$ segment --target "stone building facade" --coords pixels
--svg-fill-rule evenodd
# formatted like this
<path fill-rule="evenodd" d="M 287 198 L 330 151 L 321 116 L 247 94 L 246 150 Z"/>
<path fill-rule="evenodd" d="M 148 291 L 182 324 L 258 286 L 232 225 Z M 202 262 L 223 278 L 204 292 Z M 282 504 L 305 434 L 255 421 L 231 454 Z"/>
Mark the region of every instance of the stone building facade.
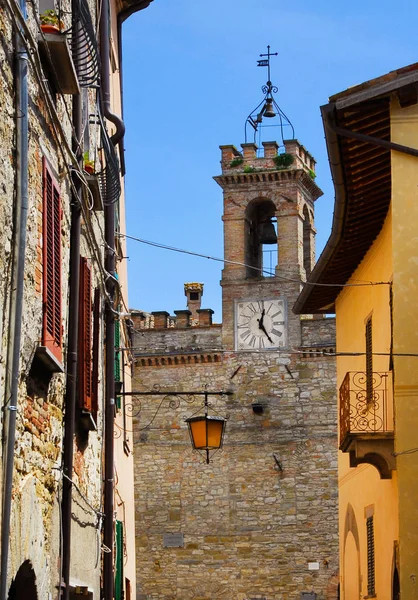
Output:
<path fill-rule="evenodd" d="M 119 152 L 120 128 L 119 60 L 117 43 L 120 21 L 129 14 L 148 6 L 149 2 L 103 2 L 101 18 L 94 1 L 41 0 L 33 2 L 6 0 L 0 8 L 0 55 L 2 82 L 0 89 L 0 162 L 2 166 L 0 225 L 0 371 L 2 444 L 1 491 L 2 498 L 0 599 L 30 600 L 86 597 L 92 599 L 134 598 L 133 473 L 132 449 L 114 436 L 114 427 L 123 422 L 119 413 L 115 416 L 114 383 L 121 346 L 127 346 L 127 331 L 123 316 L 126 287 L 125 250 L 115 233 L 124 231 L 123 158 Z M 55 32 L 44 28 L 47 21 L 55 21 Z M 113 331 L 120 331 L 120 340 L 113 344 Z M 116 213 L 116 230 L 108 216 Z M 111 375 L 104 369 L 110 358 Z M 89 158 L 94 173 L 87 172 Z"/>
<path fill-rule="evenodd" d="M 264 143 L 264 155 L 259 158 L 255 144 L 244 144 L 241 153 L 232 146 L 222 146 L 222 174 L 215 178 L 224 192 L 225 265 L 222 276 L 223 324 L 212 324 L 212 310 L 200 308 L 204 288 L 196 284 L 184 284 L 188 308 L 171 316 L 166 312 L 144 313 L 133 311 L 133 349 L 135 360 L 132 403 L 124 407 L 134 417 L 137 584 L 137 600 L 200 599 L 250 600 L 336 599 L 338 590 L 337 448 L 335 395 L 334 320 L 308 315 L 303 318 L 292 313 L 292 306 L 314 262 L 314 202 L 321 193 L 314 180 L 314 159 L 296 140 L 285 142 L 285 153 L 291 156 L 286 167 L 277 167 L 277 143 Z M 223 448 L 206 464 L 200 453 L 193 453 L 184 419 L 202 410 L 202 391 L 208 391 L 209 414 L 228 415 Z M 277 264 L 272 271 L 264 255 L 272 247 Z M 210 392 L 229 392 L 221 397 Z"/>

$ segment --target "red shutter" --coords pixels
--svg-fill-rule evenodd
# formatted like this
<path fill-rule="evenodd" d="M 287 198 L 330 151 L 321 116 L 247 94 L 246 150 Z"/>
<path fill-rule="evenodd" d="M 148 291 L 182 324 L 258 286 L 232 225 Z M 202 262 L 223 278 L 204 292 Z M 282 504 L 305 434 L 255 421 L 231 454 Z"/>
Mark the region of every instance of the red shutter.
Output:
<path fill-rule="evenodd" d="M 91 271 L 86 258 L 80 256 L 80 283 L 79 306 L 78 357 L 79 407 L 91 411 L 92 407 L 92 364 L 91 355 L 92 321 L 91 290 Z"/>
<path fill-rule="evenodd" d="M 62 363 L 62 335 L 61 312 L 61 201 L 58 187 L 50 172 L 44 157 L 43 162 L 43 315 L 42 344 L 48 348 L 58 360 Z"/>
<path fill-rule="evenodd" d="M 95 421 L 97 423 L 98 399 L 99 368 L 99 356 L 100 334 L 100 288 L 96 287 L 94 293 L 93 316 L 93 339 L 92 370 L 92 414 Z"/>

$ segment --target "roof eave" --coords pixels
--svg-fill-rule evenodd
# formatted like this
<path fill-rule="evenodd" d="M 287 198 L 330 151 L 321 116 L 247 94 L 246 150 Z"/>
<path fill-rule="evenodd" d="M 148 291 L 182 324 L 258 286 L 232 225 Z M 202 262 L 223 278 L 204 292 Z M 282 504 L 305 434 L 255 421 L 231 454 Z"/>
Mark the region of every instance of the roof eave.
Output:
<path fill-rule="evenodd" d="M 335 201 L 331 234 L 318 260 L 292 310 L 297 314 L 305 314 L 313 311 L 305 308 L 311 294 L 312 287 L 319 284 L 323 274 L 327 267 L 329 261 L 338 247 L 342 235 L 346 205 L 346 192 L 338 136 L 333 130 L 331 125 L 335 120 L 336 107 L 334 102 L 321 106 L 321 112 L 326 136 L 326 143 L 332 179 L 334 184 L 335 192 Z M 334 313 L 334 304 L 323 307 L 316 307 L 315 312 Z M 340 289 L 339 285 L 336 289 L 335 297 Z"/>

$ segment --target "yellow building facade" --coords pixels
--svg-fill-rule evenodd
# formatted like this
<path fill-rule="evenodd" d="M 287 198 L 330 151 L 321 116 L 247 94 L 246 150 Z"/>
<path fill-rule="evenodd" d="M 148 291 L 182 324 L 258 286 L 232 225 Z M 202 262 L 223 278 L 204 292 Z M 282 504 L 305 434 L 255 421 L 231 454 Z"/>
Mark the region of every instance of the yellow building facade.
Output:
<path fill-rule="evenodd" d="M 415 86 L 418 79 L 418 65 L 412 65 L 350 89 L 330 98 L 330 103 L 322 108 L 328 150 L 336 194 L 332 234 L 309 280 L 313 284 L 304 288 L 295 306 L 295 312 L 336 312 L 337 342 L 337 385 L 339 401 L 339 500 L 340 576 L 341 598 L 345 600 L 374 597 L 384 600 L 411 599 L 417 597 L 418 543 L 418 485 L 416 474 L 418 470 L 417 427 L 418 341 L 415 323 L 418 247 L 417 163 L 418 107 Z"/>

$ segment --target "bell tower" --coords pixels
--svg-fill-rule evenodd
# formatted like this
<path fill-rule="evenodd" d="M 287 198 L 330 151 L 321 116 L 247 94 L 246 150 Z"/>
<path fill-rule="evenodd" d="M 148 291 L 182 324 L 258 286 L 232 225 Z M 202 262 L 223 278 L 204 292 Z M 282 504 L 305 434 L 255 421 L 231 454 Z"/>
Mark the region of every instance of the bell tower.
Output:
<path fill-rule="evenodd" d="M 241 152 L 233 145 L 220 146 L 222 174 L 214 178 L 223 189 L 224 201 L 224 266 L 221 283 L 223 291 L 223 345 L 226 350 L 287 349 L 300 344 L 300 317 L 293 314 L 291 308 L 313 266 L 315 257 L 314 201 L 323 194 L 315 182 L 315 159 L 294 137 L 293 127 L 273 98 L 277 88 L 270 83 L 270 48 L 268 47 L 268 59 L 259 61 L 259 66 L 269 66 L 269 79 L 262 89 L 266 96 L 246 120 L 246 127 L 254 129 L 254 141 L 243 143 Z M 280 144 L 275 141 L 266 141 L 256 144 L 255 137 L 261 138 L 260 123 L 277 117 L 282 135 L 286 127 L 291 130 L 292 139 L 282 139 Z M 280 339 L 273 340 L 270 332 L 279 321 L 270 319 L 265 301 L 280 300 L 280 325 L 283 330 Z M 245 327 L 244 322 L 255 311 L 251 327 Z M 272 305 L 271 316 L 278 311 Z M 260 330 L 260 319 L 262 325 L 267 331 Z M 247 339 L 241 339 L 248 333 Z"/>

